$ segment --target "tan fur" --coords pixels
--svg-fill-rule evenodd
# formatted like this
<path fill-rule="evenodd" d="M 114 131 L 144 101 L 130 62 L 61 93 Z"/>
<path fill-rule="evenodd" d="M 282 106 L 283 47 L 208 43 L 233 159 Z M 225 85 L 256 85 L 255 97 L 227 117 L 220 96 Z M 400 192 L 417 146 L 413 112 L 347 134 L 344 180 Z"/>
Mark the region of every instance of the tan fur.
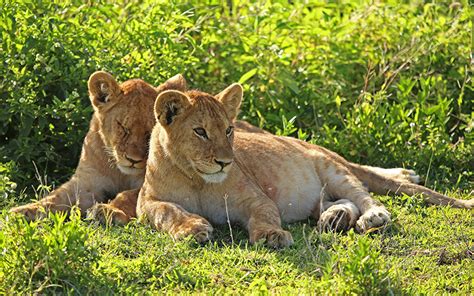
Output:
<path fill-rule="evenodd" d="M 124 225 L 128 223 L 131 219 L 136 217 L 136 209 L 137 199 L 140 188 L 124 191 L 120 193 L 112 200 L 108 203 L 98 203 L 96 204 L 88 210 L 88 217 L 92 219 L 97 220 L 104 224 L 109 224 Z"/>
<path fill-rule="evenodd" d="M 470 209 L 474 208 L 474 199 L 468 200 L 463 200 L 452 198 L 415 183 L 420 183 L 420 177 L 412 170 L 400 168 L 393 168 L 387 169 L 369 166 L 365 166 L 349 162 L 334 152 L 322 147 L 304 142 L 300 143 L 309 149 L 315 149 L 324 154 L 333 161 L 345 167 L 368 187 L 369 191 L 380 194 L 393 194 L 398 195 L 403 193 L 410 195 L 421 194 L 427 203 L 434 205 L 449 205 L 456 208 L 465 208 Z"/>
<path fill-rule="evenodd" d="M 108 204 L 103 203 L 99 203 L 95 205 L 89 210 L 88 217 L 99 221 L 103 223 L 111 223 L 121 225 L 128 223 L 131 219 L 136 217 L 136 212 L 135 208 L 137 203 L 138 195 L 138 190 L 129 190 L 120 194 Z M 327 211 L 328 206 L 324 207 L 325 214 L 320 219 L 321 230 L 344 230 L 355 224 L 355 222 L 360 214 L 358 210 L 354 210 L 355 205 L 351 206 L 347 203 L 341 206 L 339 202 L 338 205 Z M 394 168 L 388 169 L 366 166 L 362 166 L 367 170 L 372 171 L 377 174 L 390 178 L 394 178 L 406 182 L 418 183 L 420 178 L 414 171 L 401 168 Z M 244 121 L 236 120 L 234 126 L 236 131 L 254 133 L 269 133 Z M 352 171 L 358 171 L 358 165 L 347 162 L 348 167 Z M 329 151 L 321 150 L 322 152 L 333 153 Z M 320 210 L 313 209 L 317 212 L 319 216 Z M 326 201 L 325 205 L 333 203 Z M 335 218 L 337 223 L 333 223 Z"/>
<path fill-rule="evenodd" d="M 184 78 L 180 75 L 176 75 L 165 83 L 156 88 L 139 79 L 129 80 L 119 85 L 109 73 L 100 71 L 92 74 L 88 82 L 89 92 L 94 111 L 89 130 L 84 140 L 81 156 L 76 171 L 70 180 L 39 201 L 11 209 L 11 212 L 24 214 L 27 218 L 32 219 L 43 217 L 47 211 L 68 211 L 73 205 L 77 205 L 82 211 L 89 209 L 97 202 L 101 203 L 114 196 L 121 191 L 139 188 L 143 181 L 148 150 L 147 148 L 150 132 L 155 123 L 154 116 L 152 112 L 156 96 L 161 92 L 168 89 L 185 90 L 186 86 Z M 121 213 L 116 215 L 119 222 L 128 221 L 131 215 L 135 216 L 135 208 L 129 204 L 136 203 L 137 190 L 118 195 L 116 203 Z"/>
<path fill-rule="evenodd" d="M 236 130 L 245 131 L 245 132 L 254 133 L 269 133 L 269 132 L 255 126 L 245 121 L 242 121 L 238 120 L 234 122 L 234 126 Z"/>
<path fill-rule="evenodd" d="M 274 247 L 285 247 L 292 243 L 291 234 L 281 228 L 281 221 L 290 222 L 308 218 L 312 216 L 319 220 L 321 227 L 340 230 L 337 219 L 344 229 L 355 226 L 361 232 L 383 226 L 390 222 L 390 215 L 383 205 L 372 199 L 367 189 L 361 181 L 368 183 L 369 188 L 377 187 L 370 179 L 377 174 L 376 180 L 389 180 L 379 174 L 389 174 L 383 169 L 358 166 L 351 164 L 338 155 L 321 147 L 291 138 L 275 136 L 267 133 L 228 132 L 234 117 L 242 95 L 242 88 L 234 83 L 217 97 L 204 93 L 192 92 L 166 91 L 159 95 L 155 105 L 155 113 L 158 121 L 152 133 L 145 181 L 140 191 L 137 207 L 137 215 L 146 217 L 147 221 L 157 229 L 168 232 L 176 238 L 192 235 L 200 242 L 210 238 L 213 229 L 211 223 L 224 224 L 229 218 L 232 223 L 239 223 L 248 229 L 251 243 L 261 240 Z M 407 185 L 409 179 L 392 179 L 389 184 L 397 184 L 402 188 L 425 188 L 418 185 Z M 430 195 L 432 191 L 423 191 L 425 195 Z M 399 174 L 405 175 L 405 171 L 395 171 Z"/>

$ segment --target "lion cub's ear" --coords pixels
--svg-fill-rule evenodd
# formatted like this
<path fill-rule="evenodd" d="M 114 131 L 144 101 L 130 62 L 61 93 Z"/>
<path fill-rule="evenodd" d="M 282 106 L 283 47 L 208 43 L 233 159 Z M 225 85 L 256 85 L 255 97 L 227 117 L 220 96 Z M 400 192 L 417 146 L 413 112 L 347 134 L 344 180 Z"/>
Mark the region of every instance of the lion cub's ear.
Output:
<path fill-rule="evenodd" d="M 182 74 L 177 74 L 169 79 L 165 82 L 156 88 L 157 92 L 159 93 L 166 90 L 178 90 L 183 92 L 186 91 L 187 87 L 187 83 L 185 79 Z"/>
<path fill-rule="evenodd" d="M 159 94 L 155 102 L 154 110 L 156 119 L 160 122 L 161 125 L 165 127 L 171 125 L 175 119 L 175 117 L 181 115 L 190 105 L 189 98 L 183 93 L 179 91 L 175 90 L 168 90 Z"/>
<path fill-rule="evenodd" d="M 102 71 L 98 71 L 93 73 L 90 77 L 88 81 L 88 86 L 90 98 L 93 105 L 98 108 L 102 106 L 107 103 L 114 98 L 120 93 L 120 88 L 118 84 L 112 75 L 106 72 Z"/>
<path fill-rule="evenodd" d="M 215 96 L 223 105 L 226 112 L 229 117 L 229 119 L 233 121 L 236 117 L 238 113 L 242 98 L 243 94 L 243 89 L 241 85 L 237 83 L 234 83 Z"/>

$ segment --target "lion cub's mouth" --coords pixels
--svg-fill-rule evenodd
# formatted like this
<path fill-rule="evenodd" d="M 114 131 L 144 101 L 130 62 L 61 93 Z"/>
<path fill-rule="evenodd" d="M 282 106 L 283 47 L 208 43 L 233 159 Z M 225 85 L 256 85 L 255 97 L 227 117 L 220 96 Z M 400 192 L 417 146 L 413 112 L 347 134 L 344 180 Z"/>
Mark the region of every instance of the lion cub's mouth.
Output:
<path fill-rule="evenodd" d="M 139 175 L 144 173 L 146 166 L 146 161 L 132 162 L 127 159 L 125 159 L 122 157 L 116 157 L 116 165 L 119 170 L 124 174 L 129 175 Z"/>
<path fill-rule="evenodd" d="M 144 168 L 138 168 L 131 166 L 124 166 L 120 164 L 117 164 L 117 168 L 124 174 L 129 175 L 138 175 L 142 174 L 145 170 Z"/>

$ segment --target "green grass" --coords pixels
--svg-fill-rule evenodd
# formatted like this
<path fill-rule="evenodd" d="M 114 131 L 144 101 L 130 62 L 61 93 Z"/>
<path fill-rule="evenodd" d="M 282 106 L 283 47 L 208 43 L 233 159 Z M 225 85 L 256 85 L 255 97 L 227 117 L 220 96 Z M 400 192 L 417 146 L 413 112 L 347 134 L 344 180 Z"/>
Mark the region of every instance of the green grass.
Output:
<path fill-rule="evenodd" d="M 383 197 L 394 218 L 394 224 L 381 233 L 371 235 L 320 233 L 312 221 L 286 225 L 295 237 L 295 245 L 286 250 L 272 250 L 262 245 L 249 246 L 245 230 L 233 227 L 234 244 L 232 243 L 229 229 L 223 226 L 216 228 L 216 236 L 211 242 L 201 246 L 191 240 L 176 242 L 169 237 L 135 221 L 125 227 L 104 227 L 81 220 L 76 214 L 67 223 L 62 216 L 54 215 L 46 220 L 28 224 L 22 219 L 13 219 L 4 213 L 0 217 L 0 248 L 2 252 L 0 263 L 0 293 L 50 293 L 63 292 L 74 294 L 151 293 L 160 291 L 185 293 L 194 292 L 216 293 L 229 292 L 263 294 L 267 293 L 296 294 L 402 294 L 427 295 L 448 293 L 469 294 L 473 288 L 473 240 L 474 234 L 472 213 L 467 210 L 423 206 L 410 199 L 392 202 L 392 197 Z"/>
<path fill-rule="evenodd" d="M 422 205 L 417 197 L 378 197 L 391 211 L 394 222 L 386 231 L 367 235 L 319 233 L 311 220 L 285 226 L 295 237 L 295 246 L 278 252 L 260 245 L 249 246 L 246 232 L 234 226 L 234 243 L 227 227 L 217 228 L 216 239 L 202 247 L 191 241 L 175 242 L 168 236 L 135 222 L 125 227 L 104 227 L 84 221 L 74 214 L 70 220 L 57 216 L 33 223 L 7 216 L 7 209 L 37 197 L 64 182 L 74 170 L 92 110 L 87 95 L 86 80 L 97 69 L 110 70 L 120 81 L 139 77 L 156 85 L 177 73 L 183 73 L 192 87 L 216 93 L 232 82 L 243 82 L 245 94 L 240 117 L 277 134 L 294 136 L 330 148 L 354 162 L 387 167 L 409 167 L 415 169 L 430 187 L 460 198 L 471 198 L 474 187 L 474 83 L 471 59 L 472 29 L 472 12 L 467 1 L 434 3 L 389 1 L 374 4 L 369 1 L 340 1 L 336 3 L 285 1 L 150 1 L 103 2 L 0 0 L 0 176 L 0 293 L 91 294 L 174 292 L 187 293 L 241 292 L 295 294 L 470 294 L 473 289 L 474 218 L 470 211 Z"/>

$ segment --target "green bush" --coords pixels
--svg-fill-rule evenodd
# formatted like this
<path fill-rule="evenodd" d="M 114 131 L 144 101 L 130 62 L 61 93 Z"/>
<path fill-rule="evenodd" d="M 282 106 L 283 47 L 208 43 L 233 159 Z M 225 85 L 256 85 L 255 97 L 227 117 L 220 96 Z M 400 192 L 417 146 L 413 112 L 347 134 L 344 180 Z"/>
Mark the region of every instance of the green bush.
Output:
<path fill-rule="evenodd" d="M 14 162 L 9 178 L 21 189 L 36 183 L 34 161 L 40 174 L 56 186 L 65 181 L 76 165 L 91 113 L 86 86 L 87 77 L 97 69 L 109 70 L 121 80 L 139 77 L 155 85 L 177 73 L 184 73 L 191 87 L 216 93 L 230 83 L 240 80 L 246 88 L 241 117 L 274 132 L 285 129 L 284 123 L 292 119 L 294 128 L 283 133 L 302 137 L 336 151 L 353 161 L 383 166 L 410 166 L 441 185 L 472 186 L 474 106 L 474 83 L 470 75 L 470 37 L 469 6 L 460 4 L 355 4 L 348 2 L 333 4 L 278 1 L 240 1 L 231 7 L 219 1 L 162 2 L 133 0 L 120 3 L 71 1 L 1 1 L 0 34 L 2 42 L 0 76 L 0 162 Z"/>

